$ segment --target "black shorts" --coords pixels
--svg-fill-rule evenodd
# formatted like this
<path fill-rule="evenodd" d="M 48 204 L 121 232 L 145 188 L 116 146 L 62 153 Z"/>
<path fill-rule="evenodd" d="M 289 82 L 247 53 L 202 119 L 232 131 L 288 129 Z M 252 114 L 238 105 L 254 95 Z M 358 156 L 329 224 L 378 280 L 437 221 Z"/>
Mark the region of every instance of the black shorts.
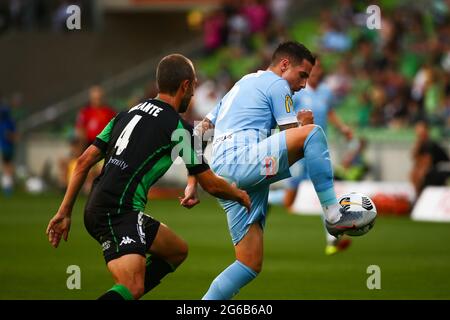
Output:
<path fill-rule="evenodd" d="M 84 220 L 85 226 L 90 235 L 101 244 L 106 263 L 127 254 L 139 254 L 145 257 L 149 250 L 155 238 L 159 228 L 160 222 L 141 212 L 137 211 L 126 212 L 119 214 L 100 213 L 100 212 L 85 211 Z"/>

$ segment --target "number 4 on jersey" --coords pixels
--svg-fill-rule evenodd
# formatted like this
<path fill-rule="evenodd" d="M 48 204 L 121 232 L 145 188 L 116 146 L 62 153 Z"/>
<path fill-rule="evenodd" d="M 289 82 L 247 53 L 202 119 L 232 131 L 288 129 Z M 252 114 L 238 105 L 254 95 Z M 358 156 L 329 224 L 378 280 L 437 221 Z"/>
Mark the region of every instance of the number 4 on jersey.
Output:
<path fill-rule="evenodd" d="M 140 120 L 141 120 L 142 116 L 138 115 L 135 115 L 132 119 L 126 126 L 121 133 L 118 139 L 117 140 L 114 148 L 117 148 L 115 155 L 119 155 L 124 151 L 127 146 L 129 142 L 130 137 L 135 127 Z"/>

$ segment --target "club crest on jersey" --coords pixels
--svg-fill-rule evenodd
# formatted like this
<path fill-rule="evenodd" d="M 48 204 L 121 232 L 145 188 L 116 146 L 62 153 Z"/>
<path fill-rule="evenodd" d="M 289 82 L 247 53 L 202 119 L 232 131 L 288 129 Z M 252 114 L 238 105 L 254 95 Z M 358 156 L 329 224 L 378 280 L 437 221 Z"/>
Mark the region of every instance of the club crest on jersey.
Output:
<path fill-rule="evenodd" d="M 277 158 L 272 156 L 267 156 L 269 157 L 266 157 L 265 156 L 262 170 L 261 174 L 266 176 L 266 179 L 272 178 L 274 176 L 278 173 L 278 162 Z"/>

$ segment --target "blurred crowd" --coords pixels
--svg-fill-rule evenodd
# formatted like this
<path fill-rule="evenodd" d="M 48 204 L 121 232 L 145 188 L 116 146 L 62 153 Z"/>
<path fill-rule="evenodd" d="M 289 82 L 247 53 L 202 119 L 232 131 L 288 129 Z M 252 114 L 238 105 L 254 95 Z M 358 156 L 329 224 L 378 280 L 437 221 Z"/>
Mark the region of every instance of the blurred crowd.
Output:
<path fill-rule="evenodd" d="M 450 18 L 448 1 L 435 0 L 416 6 L 408 2 L 391 10 L 381 10 L 381 30 L 370 30 L 365 27 L 366 19 L 361 19 L 362 8 L 354 8 L 351 1 L 341 1 L 341 6 L 334 12 L 323 11 L 321 22 L 321 46 L 324 51 L 339 51 L 342 57 L 338 62 L 338 68 L 334 75 L 338 77 L 335 81 L 336 90 L 343 95 L 348 94 L 360 97 L 359 126 L 369 125 L 376 127 L 401 127 L 413 125 L 420 120 L 425 120 L 448 131 L 450 127 L 450 76 L 450 66 L 448 62 L 450 55 Z M 346 40 L 335 45 L 333 41 L 329 41 L 330 34 L 337 35 Z"/>
<path fill-rule="evenodd" d="M 237 48 L 247 52 L 252 51 L 253 47 L 251 36 L 255 34 L 261 34 L 269 41 L 275 40 L 277 34 L 285 27 L 290 0 L 247 0 L 243 1 L 231 0 L 225 0 L 220 7 L 206 16 L 203 26 L 203 36 L 205 49 L 208 54 L 219 48 L 225 46 Z"/>
<path fill-rule="evenodd" d="M 193 121 L 204 117 L 239 78 L 246 73 L 267 68 L 273 48 L 282 41 L 293 38 L 308 45 L 321 58 L 326 74 L 324 81 L 333 91 L 337 109 L 351 125 L 363 128 L 369 127 L 410 128 L 420 120 L 426 120 L 433 127 L 438 127 L 444 135 L 450 136 L 450 0 L 421 1 L 414 3 L 400 1 L 388 8 L 381 6 L 381 29 L 370 30 L 366 24 L 369 16 L 365 9 L 375 1 L 338 0 L 333 7 L 323 7 L 319 3 L 310 15 L 294 16 L 291 9 L 297 4 L 290 0 L 224 0 L 218 8 L 202 15 L 204 54 L 195 61 L 200 75 L 199 85 L 192 110 L 187 116 L 188 120 Z M 0 2 L 0 30 L 15 29 L 46 28 L 61 29 L 65 23 L 67 5 L 72 4 L 83 6 L 83 20 L 89 15 L 91 1 L 41 0 L 6 0 Z M 150 83 L 143 93 L 128 99 L 130 104 L 154 91 L 154 84 Z"/>
<path fill-rule="evenodd" d="M 274 48 L 283 40 L 294 39 L 304 43 L 319 56 L 324 69 L 323 82 L 332 90 L 334 100 L 333 105 L 342 120 L 353 128 L 415 128 L 419 131 L 413 155 L 414 168 L 423 168 L 425 163 L 430 164 L 422 175 L 410 175 L 418 194 L 432 177 L 438 162 L 449 162 L 427 139 L 430 128 L 438 129 L 440 135 L 450 137 L 450 0 L 433 0 L 414 3 L 402 1 L 388 8 L 381 7 L 381 29 L 369 29 L 366 24 L 369 16 L 366 12 L 367 7 L 377 1 L 361 1 L 339 0 L 331 7 L 315 6 L 320 12 L 296 17 L 291 12 L 294 0 L 224 0 L 222 5 L 202 16 L 203 52 L 195 61 L 199 77 L 199 84 L 191 107 L 185 118 L 192 123 L 203 118 L 218 102 L 240 77 L 249 72 L 267 68 Z M 74 4 L 89 8 L 91 1 L 37 0 L 6 0 L 0 2 L 0 32 L 7 30 L 51 29 L 56 30 L 64 29 L 67 5 Z M 102 89 L 96 86 L 90 90 L 89 104 L 79 110 L 70 140 L 70 152 L 66 158 L 60 160 L 60 187 L 65 188 L 76 158 L 116 112 L 105 101 Z M 352 159 L 343 159 L 341 171 L 336 167 L 337 178 L 360 180 L 369 168 L 361 158 L 368 141 L 361 138 L 354 141 Z M 156 95 L 156 84 L 152 81 L 123 100 L 110 98 L 114 106 L 125 108 Z M 3 99 L 2 108 L 3 128 L 7 128 L 7 122 L 20 118 L 13 99 L 6 104 Z M 18 140 L 12 129 L 4 129 L 2 134 L 5 144 L 13 144 Z M 13 152 L 3 152 L 3 166 L 10 164 Z M 355 172 L 348 169 L 355 160 L 360 165 Z"/>
<path fill-rule="evenodd" d="M 431 138 L 430 127 L 438 129 L 440 137 L 450 137 L 450 1 L 440 0 L 414 3 L 399 0 L 397 5 L 387 8 L 381 7 L 379 18 L 380 29 L 368 28 L 368 20 L 373 12 L 367 13 L 367 7 L 375 1 L 361 1 L 341 0 L 332 8 L 322 8 L 318 18 L 314 22 L 309 34 L 295 39 L 306 44 L 320 57 L 325 70 L 323 81 L 333 93 L 333 104 L 343 120 L 354 128 L 416 128 L 416 140 L 412 154 L 413 165 L 410 178 L 418 196 L 427 185 L 445 185 L 450 173 L 448 151 L 445 146 Z M 205 19 L 204 28 L 204 45 L 207 59 L 214 57 L 223 60 L 216 75 L 203 78 L 196 93 L 193 119 L 197 120 L 205 116 L 236 81 L 245 73 L 267 68 L 271 52 L 280 41 L 295 37 L 295 25 L 307 28 L 309 23 L 292 20 L 290 26 L 286 23 L 290 1 L 232 1 L 224 1 L 224 5 Z M 345 152 L 349 157 L 342 159 L 342 165 L 335 168 L 336 179 L 361 180 L 370 168 L 365 161 L 359 161 L 359 165 L 353 165 L 354 160 L 362 159 L 367 140 L 360 138 L 354 140 L 354 152 Z M 234 60 L 243 61 L 244 66 L 237 72 L 231 68 Z M 251 55 L 257 61 L 245 69 L 245 62 Z"/>
<path fill-rule="evenodd" d="M 199 84 L 192 110 L 187 116 L 187 120 L 191 122 L 202 119 L 234 84 L 242 76 L 246 73 L 267 68 L 273 51 L 279 43 L 289 38 L 288 32 L 289 8 L 292 2 L 291 0 L 224 0 L 221 6 L 205 15 L 203 19 L 203 33 L 204 55 L 195 61 L 199 72 Z M 202 61 L 206 61 L 212 56 L 218 56 L 217 60 L 218 66 L 209 72 Z"/>
<path fill-rule="evenodd" d="M 364 1 L 341 0 L 332 8 L 323 8 L 319 14 L 318 26 L 310 36 L 314 39 L 313 49 L 321 58 L 328 74 L 325 81 L 332 89 L 338 100 L 337 106 L 343 106 L 355 120 L 353 124 L 362 127 L 389 127 L 394 128 L 411 127 L 420 120 L 426 120 L 433 126 L 439 127 L 445 135 L 450 135 L 450 1 L 441 0 L 413 3 L 404 1 L 392 8 L 381 8 L 381 28 L 372 30 L 366 26 L 369 15 L 365 11 L 371 3 Z M 236 57 L 246 61 L 252 56 L 258 61 L 251 66 L 255 69 L 266 68 L 270 53 L 275 45 L 292 34 L 286 23 L 289 7 L 289 0 L 270 1 L 258 0 L 237 1 L 228 0 L 218 9 L 207 16 L 204 22 L 204 45 L 207 56 L 216 55 L 224 50 L 231 52 L 231 65 Z M 196 104 L 200 116 L 219 98 L 240 75 L 224 65 L 216 76 L 203 79 Z M 295 39 L 302 42 L 307 39 Z"/>

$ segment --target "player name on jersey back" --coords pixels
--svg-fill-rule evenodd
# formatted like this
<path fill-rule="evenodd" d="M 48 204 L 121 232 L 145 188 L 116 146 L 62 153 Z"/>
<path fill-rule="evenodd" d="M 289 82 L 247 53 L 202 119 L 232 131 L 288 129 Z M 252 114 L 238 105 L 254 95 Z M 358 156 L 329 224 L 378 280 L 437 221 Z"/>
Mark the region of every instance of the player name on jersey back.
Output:
<path fill-rule="evenodd" d="M 162 108 L 161 108 L 149 102 L 144 102 L 137 105 L 129 110 L 128 113 L 138 110 L 144 111 L 145 112 L 154 117 L 156 117 L 158 116 L 160 111 L 164 109 Z"/>

